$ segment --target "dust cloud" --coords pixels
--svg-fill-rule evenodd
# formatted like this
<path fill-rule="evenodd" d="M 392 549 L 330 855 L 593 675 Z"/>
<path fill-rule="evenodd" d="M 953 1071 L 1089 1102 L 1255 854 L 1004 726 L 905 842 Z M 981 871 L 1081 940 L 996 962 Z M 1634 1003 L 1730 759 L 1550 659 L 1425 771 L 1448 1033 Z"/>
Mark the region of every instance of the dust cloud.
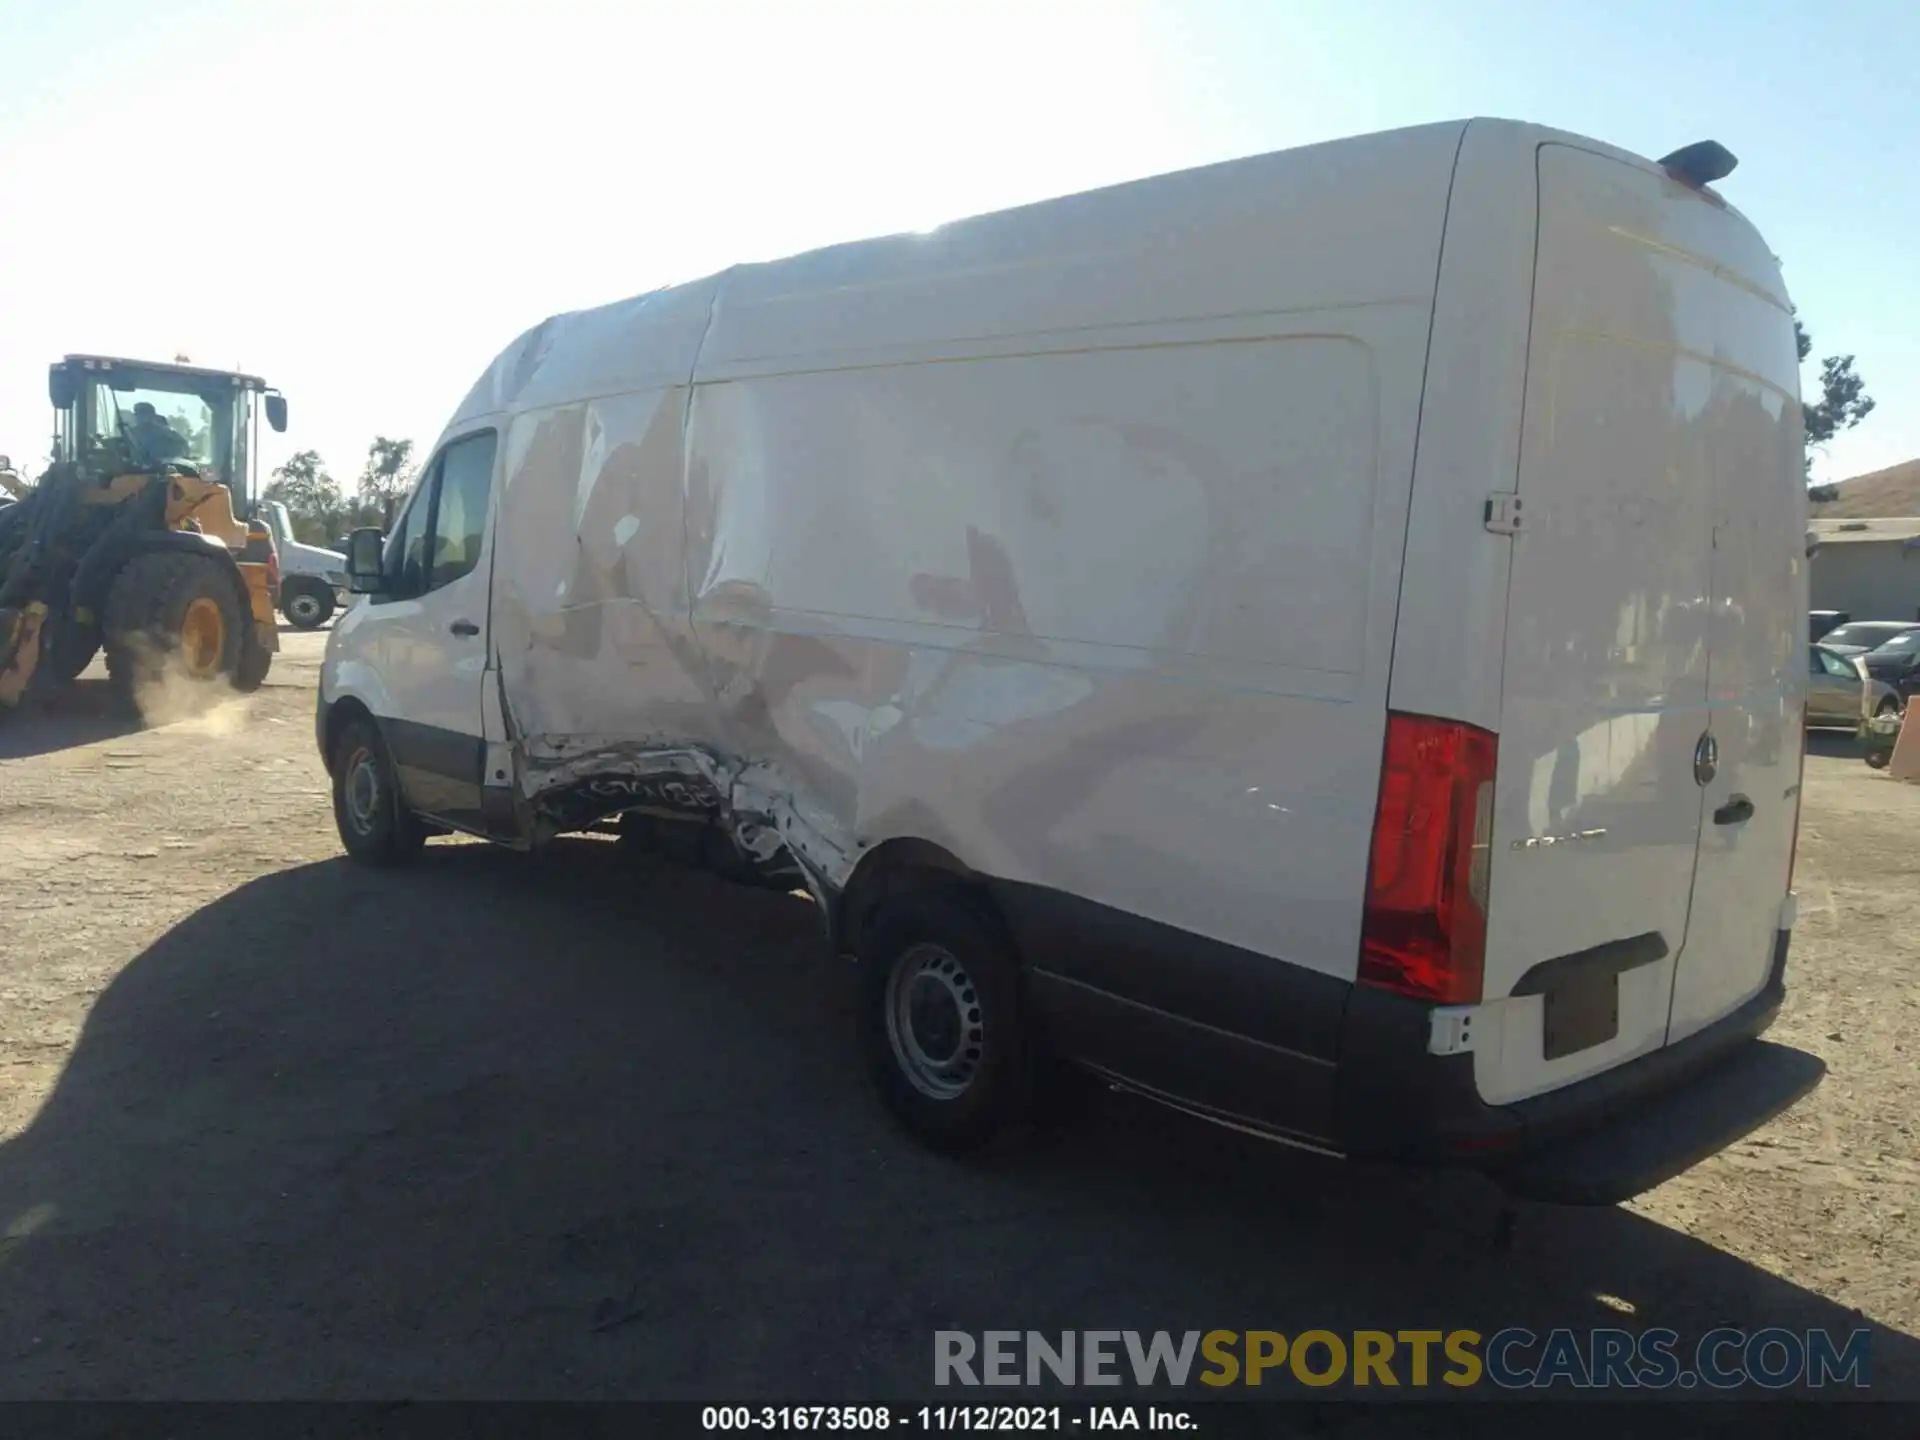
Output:
<path fill-rule="evenodd" d="M 147 730 L 175 725 L 216 738 L 231 736 L 243 726 L 251 706 L 225 677 L 209 680 L 191 677 L 176 654 L 148 647 L 139 657 L 139 676 L 133 687 L 133 701 Z"/>

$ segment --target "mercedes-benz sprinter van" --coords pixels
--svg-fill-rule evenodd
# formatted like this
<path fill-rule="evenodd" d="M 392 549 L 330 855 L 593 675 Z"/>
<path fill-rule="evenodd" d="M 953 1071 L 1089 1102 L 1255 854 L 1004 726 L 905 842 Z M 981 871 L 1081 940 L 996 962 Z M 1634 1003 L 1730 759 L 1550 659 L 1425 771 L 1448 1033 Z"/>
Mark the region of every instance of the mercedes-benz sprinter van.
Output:
<path fill-rule="evenodd" d="M 1756 230 L 1712 189 L 1733 158 L 1709 142 L 1656 162 L 1529 124 L 1473 120 L 1250 158 L 725 273 L 535 326 L 500 354 L 457 410 L 391 535 L 356 534 L 349 571 L 364 596 L 330 634 L 317 717 L 343 842 L 355 859 L 389 865 L 448 828 L 523 847 L 616 818 L 634 835 L 814 898 L 863 979 L 866 1062 L 895 1113 L 936 1144 L 973 1145 L 1019 1117 L 1041 1052 L 1197 1114 L 1326 1153 L 1474 1163 L 1537 1197 L 1603 1204 L 1643 1190 L 1748 1132 L 1818 1083 L 1818 1060 L 1756 1039 L 1782 1003 L 1801 778 L 1807 535 L 1794 325 L 1777 263 Z"/>

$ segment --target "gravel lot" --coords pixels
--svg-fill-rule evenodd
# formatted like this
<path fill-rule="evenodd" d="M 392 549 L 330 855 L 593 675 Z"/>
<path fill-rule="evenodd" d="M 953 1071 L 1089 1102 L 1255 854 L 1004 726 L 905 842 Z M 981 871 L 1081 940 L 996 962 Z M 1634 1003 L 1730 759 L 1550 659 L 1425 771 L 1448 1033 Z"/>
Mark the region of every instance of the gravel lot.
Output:
<path fill-rule="evenodd" d="M 865 1094 L 853 1065 L 844 981 L 801 902 L 641 864 L 592 839 L 536 861 L 470 843 L 436 842 L 410 875 L 368 874 L 339 856 L 310 721 L 322 635 L 291 634 L 266 689 L 207 718 L 129 733 L 90 678 L 51 712 L 0 718 L 0 1398 L 386 1396 L 899 1399 L 928 1390 L 935 1328 L 1353 1328 L 1664 1325 L 1695 1335 L 1719 1323 L 1875 1329 L 1874 1391 L 1920 1397 L 1920 1179 L 1912 1117 L 1920 1016 L 1920 791 L 1867 770 L 1843 741 L 1817 737 L 1808 765 L 1792 996 L 1775 1036 L 1824 1055 L 1832 1074 L 1815 1096 L 1771 1128 L 1628 1208 L 1523 1211 L 1511 1254 L 1490 1244 L 1499 1198 L 1479 1180 L 1334 1166 L 1110 1097 L 1027 1151 L 970 1168 L 931 1157 L 898 1137 Z"/>

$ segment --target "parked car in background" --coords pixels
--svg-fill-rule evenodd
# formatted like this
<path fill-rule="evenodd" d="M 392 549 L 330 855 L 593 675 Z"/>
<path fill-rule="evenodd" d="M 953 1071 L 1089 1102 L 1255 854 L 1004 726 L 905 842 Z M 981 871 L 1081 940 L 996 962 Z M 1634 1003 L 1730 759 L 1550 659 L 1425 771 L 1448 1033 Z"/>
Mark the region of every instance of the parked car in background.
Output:
<path fill-rule="evenodd" d="M 1820 644 L 1842 655 L 1862 655 L 1899 636 L 1920 630 L 1920 625 L 1914 622 L 1882 621 L 1851 621 L 1830 631 L 1820 638 Z"/>
<path fill-rule="evenodd" d="M 1920 626 L 1887 641 L 1859 658 L 1866 672 L 1877 682 L 1885 683 L 1897 692 L 1903 704 L 1920 686 Z"/>
<path fill-rule="evenodd" d="M 1809 640 L 1817 642 L 1837 628 L 1846 624 L 1851 618 L 1850 612 L 1829 610 L 1813 610 L 1809 616 Z"/>
<path fill-rule="evenodd" d="M 1872 676 L 1857 657 L 1844 656 L 1823 644 L 1811 645 L 1805 724 L 1811 727 L 1861 729 L 1872 716 L 1899 714 L 1904 699 L 1891 684 Z"/>

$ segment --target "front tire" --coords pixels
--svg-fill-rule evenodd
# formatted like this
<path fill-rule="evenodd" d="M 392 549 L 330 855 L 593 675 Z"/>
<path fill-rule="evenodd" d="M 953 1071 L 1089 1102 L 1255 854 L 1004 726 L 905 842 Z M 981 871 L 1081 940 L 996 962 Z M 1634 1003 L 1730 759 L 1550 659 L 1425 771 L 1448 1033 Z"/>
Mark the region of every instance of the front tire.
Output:
<path fill-rule="evenodd" d="M 240 659 L 233 679 L 234 687 L 242 693 L 250 694 L 259 689 L 264 682 L 271 668 L 273 654 L 251 632 L 243 643 Z"/>
<path fill-rule="evenodd" d="M 239 664 L 246 624 L 250 623 L 231 575 L 216 557 L 175 550 L 158 550 L 134 555 L 121 569 L 110 585 L 104 607 L 107 668 L 114 682 L 128 693 L 177 673 L 196 686 L 231 680 Z"/>
<path fill-rule="evenodd" d="M 333 616 L 335 608 L 334 596 L 330 589 L 314 583 L 299 583 L 290 585 L 283 581 L 283 613 L 290 624 L 301 630 L 317 629 Z"/>
<path fill-rule="evenodd" d="M 955 1154 L 975 1149 L 1013 1130 L 1029 1113 L 1030 1083 L 1017 964 L 988 911 L 963 891 L 941 890 L 909 893 L 885 905 L 867 926 L 859 951 L 861 1040 L 868 1074 L 883 1104 L 908 1131 L 930 1147 Z"/>
<path fill-rule="evenodd" d="M 334 749 L 333 806 L 339 835 L 350 858 L 372 868 L 387 868 L 407 864 L 418 856 L 426 839 L 425 828 L 405 805 L 386 749 L 374 721 L 364 717 L 350 721 Z"/>
<path fill-rule="evenodd" d="M 63 617 L 57 620 L 50 620 L 42 633 L 41 650 L 35 678 L 49 686 L 68 685 L 83 672 L 101 648 L 101 634 L 98 626 L 73 622 L 70 618 Z"/>

